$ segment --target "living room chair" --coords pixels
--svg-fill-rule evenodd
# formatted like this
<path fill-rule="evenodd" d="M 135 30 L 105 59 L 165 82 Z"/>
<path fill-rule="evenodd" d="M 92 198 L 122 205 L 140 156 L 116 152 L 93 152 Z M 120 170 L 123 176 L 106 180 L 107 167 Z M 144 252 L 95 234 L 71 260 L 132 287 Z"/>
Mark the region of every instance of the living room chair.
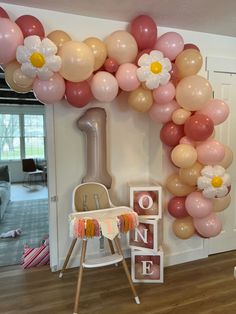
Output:
<path fill-rule="evenodd" d="M 136 213 L 131 208 L 123 206 L 115 207 L 110 200 L 108 192 L 105 186 L 99 183 L 91 182 L 78 185 L 73 191 L 72 202 L 72 207 L 73 213 L 69 215 L 70 225 L 70 233 L 73 239 L 67 254 L 64 264 L 58 278 L 62 278 L 76 243 L 79 238 L 82 240 L 82 247 L 81 252 L 76 294 L 73 314 L 77 314 L 78 310 L 83 271 L 84 268 L 92 268 L 105 266 L 115 264 L 122 262 L 123 267 L 133 294 L 136 303 L 140 304 L 139 298 L 132 282 L 128 267 L 126 263 L 119 239 L 119 235 L 137 227 L 138 223 L 138 218 Z M 111 251 L 110 255 L 104 256 L 96 259 L 90 260 L 86 258 L 87 240 L 93 238 L 103 236 L 108 239 L 109 246 Z"/>
<path fill-rule="evenodd" d="M 44 171 L 37 169 L 35 162 L 33 158 L 29 158 L 27 159 L 22 159 L 22 169 L 24 173 L 24 178 L 23 185 L 26 187 L 31 187 L 34 182 L 36 182 L 36 178 L 39 176 L 41 176 L 41 181 L 44 182 Z"/>

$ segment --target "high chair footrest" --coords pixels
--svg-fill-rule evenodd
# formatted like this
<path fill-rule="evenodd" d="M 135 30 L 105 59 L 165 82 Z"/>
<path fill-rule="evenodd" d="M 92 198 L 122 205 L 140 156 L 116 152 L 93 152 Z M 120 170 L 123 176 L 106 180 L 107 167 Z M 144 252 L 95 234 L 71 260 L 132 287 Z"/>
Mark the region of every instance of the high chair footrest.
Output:
<path fill-rule="evenodd" d="M 83 267 L 88 268 L 92 268 L 106 266 L 110 265 L 115 264 L 123 260 L 123 256 L 116 253 L 116 254 L 106 256 L 97 258 L 96 259 L 86 260 L 85 261 L 83 264 Z"/>

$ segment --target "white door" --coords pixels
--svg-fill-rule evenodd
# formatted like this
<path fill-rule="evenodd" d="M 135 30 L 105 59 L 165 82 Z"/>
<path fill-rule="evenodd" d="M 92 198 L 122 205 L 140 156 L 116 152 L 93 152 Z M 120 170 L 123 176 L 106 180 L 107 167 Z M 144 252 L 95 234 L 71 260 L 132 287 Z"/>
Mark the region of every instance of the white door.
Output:
<path fill-rule="evenodd" d="M 214 98 L 221 99 L 229 105 L 230 110 L 230 114 L 225 122 L 215 127 L 216 133 L 215 138 L 224 144 L 230 147 L 234 153 L 234 160 L 231 166 L 226 170 L 231 176 L 232 183 L 230 195 L 231 195 L 231 203 L 229 207 L 222 212 L 217 214 L 221 220 L 223 226 L 221 234 L 214 238 L 210 238 L 209 240 L 205 240 L 208 247 L 208 254 L 212 254 L 236 249 L 236 75 L 235 60 L 232 60 L 232 67 L 230 67 L 230 59 L 226 60 L 225 65 L 225 72 L 224 69 L 224 59 L 220 59 L 216 64 L 220 64 L 220 70 L 218 71 L 213 67 L 209 72 L 209 79 L 214 91 Z"/>

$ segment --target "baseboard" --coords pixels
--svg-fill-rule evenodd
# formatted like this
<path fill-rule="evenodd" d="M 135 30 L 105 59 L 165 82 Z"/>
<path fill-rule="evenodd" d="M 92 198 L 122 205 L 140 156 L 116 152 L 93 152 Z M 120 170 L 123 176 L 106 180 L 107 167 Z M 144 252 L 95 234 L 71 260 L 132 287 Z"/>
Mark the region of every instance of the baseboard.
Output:
<path fill-rule="evenodd" d="M 205 249 L 201 248 L 203 249 L 200 249 L 192 251 L 180 252 L 181 253 L 166 255 L 166 257 L 164 252 L 164 266 L 166 267 L 179 264 L 188 262 L 205 258 L 209 257 L 208 256 Z"/>

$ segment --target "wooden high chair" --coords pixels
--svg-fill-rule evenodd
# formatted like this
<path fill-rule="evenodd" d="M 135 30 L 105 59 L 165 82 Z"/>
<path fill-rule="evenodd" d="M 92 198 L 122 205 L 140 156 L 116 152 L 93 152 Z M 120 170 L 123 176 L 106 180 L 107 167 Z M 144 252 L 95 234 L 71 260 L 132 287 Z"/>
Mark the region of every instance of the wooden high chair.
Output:
<path fill-rule="evenodd" d="M 90 182 L 78 185 L 73 191 L 72 204 L 73 213 L 69 215 L 70 221 L 70 233 L 73 239 L 61 271 L 59 275 L 61 279 L 66 268 L 78 238 L 81 238 L 82 244 L 76 294 L 73 314 L 77 314 L 79 305 L 80 293 L 83 272 L 83 268 L 92 268 L 106 266 L 122 262 L 123 267 L 132 291 L 136 303 L 140 305 L 139 297 L 138 297 L 129 272 L 122 250 L 119 238 L 119 233 L 127 231 L 134 228 L 138 225 L 138 220 L 137 215 L 131 208 L 123 206 L 115 207 L 110 200 L 108 192 L 105 186 L 99 183 Z M 102 235 L 108 239 L 111 255 L 91 260 L 86 260 L 87 239 Z M 117 252 L 114 251 L 113 240 L 115 245 Z M 102 243 L 103 238 L 100 238 L 100 247 Z"/>

